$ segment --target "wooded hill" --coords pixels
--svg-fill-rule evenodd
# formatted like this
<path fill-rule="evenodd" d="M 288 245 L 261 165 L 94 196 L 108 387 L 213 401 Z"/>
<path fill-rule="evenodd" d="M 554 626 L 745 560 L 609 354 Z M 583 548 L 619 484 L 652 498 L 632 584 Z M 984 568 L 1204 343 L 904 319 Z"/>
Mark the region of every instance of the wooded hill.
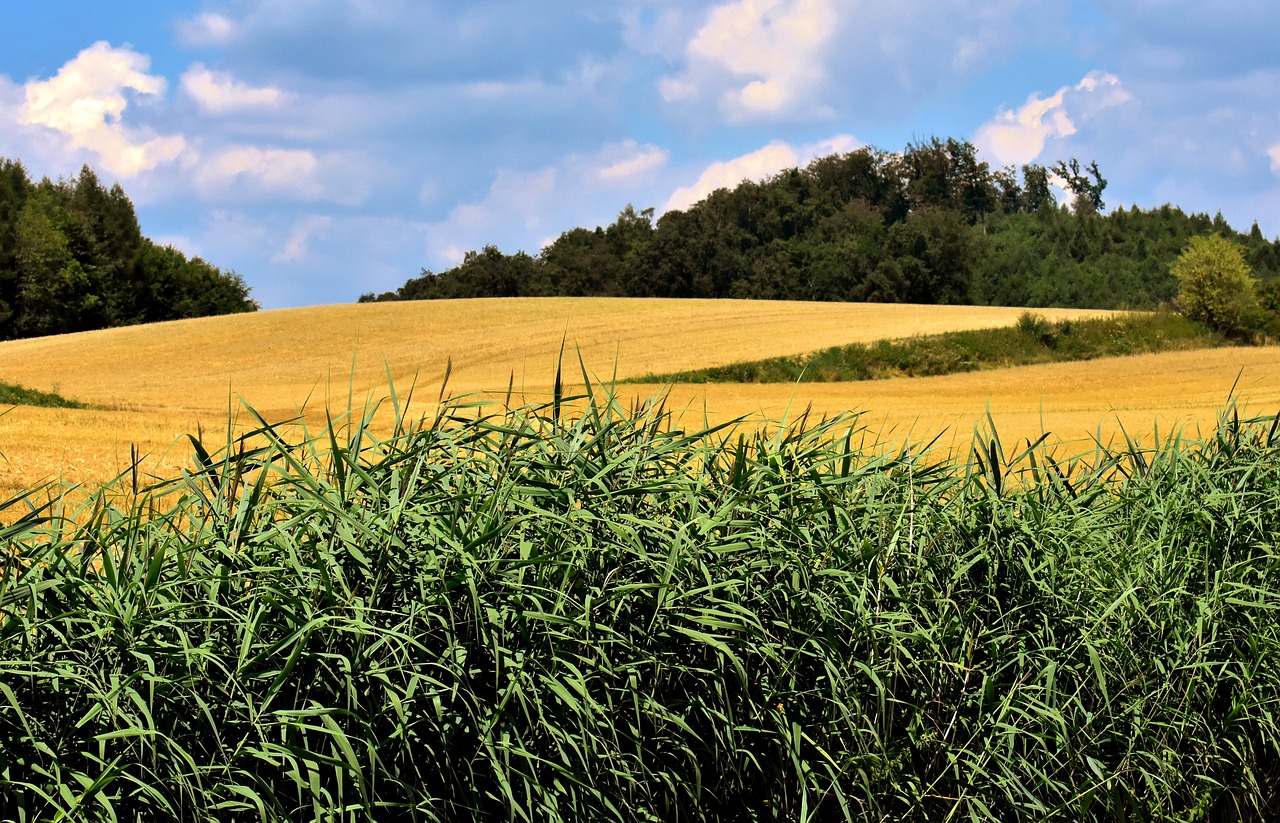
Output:
<path fill-rule="evenodd" d="M 21 162 L 0 158 L 0 340 L 87 330 L 140 323 L 257 310 L 258 304 L 249 298 L 249 288 L 238 274 L 222 271 L 198 257 L 190 259 L 172 247 L 156 244 L 142 235 L 132 203 L 118 183 L 104 188 L 94 171 L 85 165 L 76 179 L 33 182 Z"/>
<path fill-rule="evenodd" d="M 804 169 L 788 169 L 762 182 L 745 181 L 732 190 L 720 189 L 687 210 L 666 212 L 654 223 L 652 210 L 627 207 L 610 227 L 568 230 L 536 256 L 504 253 L 492 245 L 468 254 L 461 265 L 438 274 L 426 270 L 394 292 L 364 295 L 360 301 L 498 296 L 636 296 L 780 299 L 1151 309 L 1174 298 L 1179 286 L 1168 267 L 1191 237 L 1216 232 L 1239 242 L 1266 295 L 1280 285 L 1280 240 L 1266 241 L 1256 223 L 1248 234 L 1239 234 L 1221 217 L 1186 213 L 1171 204 L 1148 210 L 1135 207 L 1103 213 L 1106 182 L 1095 163 L 1082 169 L 1077 161 L 994 170 L 979 159 L 972 143 L 933 138 L 892 154 L 871 148 L 816 159 Z M 1073 196 L 1070 204 L 1057 204 L 1050 175 L 1062 179 Z"/>

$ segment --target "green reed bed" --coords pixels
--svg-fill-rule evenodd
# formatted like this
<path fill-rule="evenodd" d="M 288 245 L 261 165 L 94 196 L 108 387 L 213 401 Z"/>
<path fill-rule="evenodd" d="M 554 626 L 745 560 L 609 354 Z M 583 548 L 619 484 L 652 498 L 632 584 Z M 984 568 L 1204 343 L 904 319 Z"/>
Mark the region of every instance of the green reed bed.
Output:
<path fill-rule="evenodd" d="M 750 433 L 673 431 L 659 406 L 624 411 L 599 389 L 572 420 L 559 405 L 510 411 L 456 404 L 437 418 L 375 440 L 366 421 L 347 421 L 300 443 L 285 443 L 266 425 L 255 441 L 212 454 L 196 439 L 193 471 L 136 495 L 128 477 L 80 511 L 14 499 L 0 506 L 0 690 L 0 818 L 23 820 L 660 820 L 1268 820 L 1280 812 L 1280 437 L 1276 420 L 1227 417 L 1212 435 L 1057 458 L 1040 445 L 1009 449 L 985 431 L 966 460 L 929 459 L 923 450 L 874 442 L 851 418 Z"/>

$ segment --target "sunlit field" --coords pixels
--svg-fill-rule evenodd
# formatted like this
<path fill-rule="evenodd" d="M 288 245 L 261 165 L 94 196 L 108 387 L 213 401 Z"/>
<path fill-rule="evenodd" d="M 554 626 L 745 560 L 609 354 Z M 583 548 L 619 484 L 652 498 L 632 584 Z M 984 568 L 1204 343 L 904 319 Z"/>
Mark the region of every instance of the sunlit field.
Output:
<path fill-rule="evenodd" d="M 405 395 L 413 385 L 424 414 L 438 395 L 447 363 L 452 363 L 449 392 L 501 399 L 509 386 L 528 400 L 549 397 L 562 344 L 570 382 L 580 374 L 579 359 L 600 381 L 815 350 L 838 344 L 1015 323 L 1022 309 L 868 304 L 548 298 L 332 306 L 195 320 L 0 343 L 0 379 L 102 406 L 99 410 L 63 410 L 14 407 L 0 415 L 0 488 L 24 488 L 44 480 L 100 481 L 128 467 L 133 446 L 145 459 L 142 470 L 159 473 L 188 464 L 190 449 L 182 435 L 201 429 L 215 441 L 224 434 L 229 410 L 242 425 L 254 422 L 241 405 L 246 402 L 273 423 L 302 414 L 322 424 L 326 408 L 341 410 L 386 395 L 389 382 Z M 1280 405 L 1280 351 L 1263 348 L 1192 352 L 916 379 L 836 384 L 670 387 L 669 407 L 690 416 L 690 424 L 743 417 L 776 419 L 811 408 L 820 416 L 854 410 L 888 436 L 967 438 L 989 410 L 1006 437 L 1038 436 L 1043 430 L 1068 441 L 1115 433 L 1119 423 L 1134 433 L 1211 421 L 1236 381 L 1239 398 L 1264 410 Z M 662 387 L 630 385 L 618 389 L 625 398 L 644 400 Z M 1050 320 L 1100 313 L 1049 310 Z"/>

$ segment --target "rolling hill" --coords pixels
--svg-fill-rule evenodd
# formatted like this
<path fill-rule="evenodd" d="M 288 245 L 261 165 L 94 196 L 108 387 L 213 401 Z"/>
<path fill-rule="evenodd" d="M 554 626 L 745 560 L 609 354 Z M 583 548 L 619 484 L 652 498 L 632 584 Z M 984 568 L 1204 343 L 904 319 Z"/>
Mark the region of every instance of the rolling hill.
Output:
<path fill-rule="evenodd" d="M 358 402 L 386 395 L 389 374 L 402 395 L 416 379 L 418 399 L 435 400 L 447 362 L 453 363 L 449 389 L 452 394 L 487 392 L 500 399 L 510 383 L 530 401 L 548 398 L 562 341 L 570 374 L 577 376 L 576 351 L 591 372 L 604 380 L 815 350 L 836 344 L 1013 324 L 1022 308 L 749 301 L 586 298 L 521 298 L 341 305 L 196 319 L 0 343 L 0 379 L 97 405 L 95 409 L 10 408 L 0 416 L 0 488 L 21 489 L 45 479 L 101 481 L 128 466 L 131 444 L 148 457 L 143 469 L 158 472 L 188 463 L 189 451 L 181 436 L 201 428 L 214 445 L 224 437 L 229 407 L 246 426 L 241 398 L 274 423 L 302 414 L 313 424 L 324 422 L 324 408 L 346 409 L 349 393 Z M 1169 354 L 915 379 L 799 386 L 672 386 L 668 405 L 689 414 L 691 422 L 726 420 L 741 415 L 777 418 L 811 404 L 816 413 L 862 410 L 866 424 L 926 440 L 945 428 L 964 440 L 989 408 L 1006 440 L 1048 430 L 1068 441 L 1114 431 L 1117 420 L 1132 432 L 1210 420 L 1239 376 L 1239 394 L 1263 410 L 1280 408 L 1280 349 L 1260 348 Z M 622 399 L 648 398 L 659 386 L 628 385 L 618 390 Z M 1050 319 L 1099 313 L 1049 310 Z"/>

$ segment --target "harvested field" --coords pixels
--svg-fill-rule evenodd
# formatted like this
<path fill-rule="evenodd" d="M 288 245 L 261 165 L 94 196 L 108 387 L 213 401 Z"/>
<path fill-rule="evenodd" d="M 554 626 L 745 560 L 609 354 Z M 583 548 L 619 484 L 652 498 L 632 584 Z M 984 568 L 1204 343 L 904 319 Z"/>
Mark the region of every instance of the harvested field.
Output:
<path fill-rule="evenodd" d="M 45 479 L 104 480 L 127 466 L 132 443 L 150 457 L 146 469 L 162 473 L 186 462 L 188 451 L 178 438 L 201 425 L 215 444 L 225 429 L 228 408 L 238 409 L 240 397 L 273 422 L 301 414 L 322 423 L 324 407 L 345 408 L 349 390 L 357 401 L 385 393 L 388 372 L 403 392 L 417 376 L 419 399 L 434 399 L 447 361 L 452 360 L 451 392 L 504 392 L 510 380 L 531 399 L 547 397 L 563 339 L 569 373 L 577 375 L 576 350 L 599 378 L 624 377 L 810 351 L 843 343 L 1013 324 L 1024 309 L 1002 308 L 778 302 L 544 298 L 342 305 L 175 322 L 0 344 L 0 379 L 106 407 L 95 410 L 11 409 L 0 418 L 0 488 L 24 488 Z M 1042 407 L 1046 427 L 1068 440 L 1114 425 L 1113 409 L 1134 432 L 1177 421 L 1208 420 L 1224 401 L 1234 379 L 1243 370 L 1239 394 L 1264 409 L 1280 406 L 1280 361 L 1280 350 L 1256 349 L 1202 352 L 907 380 L 818 385 L 674 387 L 670 403 L 701 416 L 704 402 L 711 420 L 720 421 L 744 414 L 774 417 L 812 402 L 816 412 L 863 410 L 868 423 L 928 438 L 944 427 L 965 438 L 989 405 L 1006 438 L 1039 432 Z M 621 397 L 648 397 L 657 387 L 624 386 Z M 1041 311 L 1052 320 L 1102 312 Z"/>
<path fill-rule="evenodd" d="M 731 384 L 682 385 L 671 388 L 669 405 L 698 420 L 704 407 L 713 422 L 744 414 L 776 420 L 786 414 L 794 418 L 811 404 L 813 415 L 831 415 L 852 409 L 862 411 L 866 427 L 895 439 L 919 440 L 943 433 L 940 444 L 966 444 L 989 410 L 1005 443 L 1050 432 L 1052 442 L 1064 442 L 1087 450 L 1099 436 L 1103 441 L 1122 436 L 1120 428 L 1149 442 L 1155 427 L 1162 435 L 1179 427 L 1192 434 L 1200 425 L 1207 435 L 1235 385 L 1241 413 L 1274 414 L 1280 410 L 1280 347 L 1231 348 L 1134 356 L 929 377 L 842 383 L 789 385 Z M 625 386 L 639 396 L 651 395 L 657 386 Z"/>

